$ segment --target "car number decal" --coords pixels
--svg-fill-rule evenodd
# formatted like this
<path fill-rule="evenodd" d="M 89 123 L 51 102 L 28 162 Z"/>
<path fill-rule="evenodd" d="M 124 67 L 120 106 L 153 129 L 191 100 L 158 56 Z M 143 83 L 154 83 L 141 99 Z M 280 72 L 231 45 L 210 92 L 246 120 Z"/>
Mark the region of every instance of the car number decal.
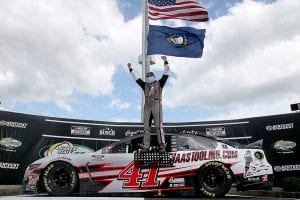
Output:
<path fill-rule="evenodd" d="M 134 164 L 134 162 L 131 162 L 126 168 L 119 173 L 118 180 L 125 180 L 123 183 L 123 188 L 138 188 L 136 187 L 146 188 L 151 187 L 151 188 L 160 186 L 159 185 L 159 181 L 157 181 L 158 168 L 153 168 L 143 169 L 137 168 Z"/>

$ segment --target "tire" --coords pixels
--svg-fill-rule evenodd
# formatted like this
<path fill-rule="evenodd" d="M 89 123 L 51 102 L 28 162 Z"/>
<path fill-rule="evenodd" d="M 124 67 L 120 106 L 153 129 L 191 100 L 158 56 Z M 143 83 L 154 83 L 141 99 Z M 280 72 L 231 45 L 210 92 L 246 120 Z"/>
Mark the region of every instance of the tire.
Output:
<path fill-rule="evenodd" d="M 43 176 L 43 184 L 46 190 L 50 195 L 57 196 L 66 196 L 71 194 L 74 193 L 77 188 L 78 182 L 78 176 L 76 171 L 72 166 L 67 163 L 63 162 L 56 162 L 48 165 L 45 170 Z"/>
<path fill-rule="evenodd" d="M 226 195 L 230 189 L 232 184 L 233 176 L 230 169 L 224 164 L 220 162 L 208 162 L 201 167 L 195 178 L 196 178 L 195 183 L 195 192 L 196 196 L 207 197 L 222 197 Z"/>

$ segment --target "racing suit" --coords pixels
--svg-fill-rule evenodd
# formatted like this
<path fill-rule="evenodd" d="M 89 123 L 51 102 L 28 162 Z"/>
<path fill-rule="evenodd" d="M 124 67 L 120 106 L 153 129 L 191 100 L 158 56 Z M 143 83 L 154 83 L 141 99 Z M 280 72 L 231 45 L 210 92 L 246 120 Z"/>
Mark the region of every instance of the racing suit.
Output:
<path fill-rule="evenodd" d="M 160 80 L 149 83 L 150 82 L 145 82 L 135 74 L 134 70 L 130 68 L 130 72 L 132 76 L 136 81 L 139 86 L 143 89 L 144 93 L 145 100 L 144 107 L 144 126 L 143 149 L 145 151 L 149 151 L 150 146 L 150 142 L 151 128 L 152 119 L 154 119 L 157 137 L 159 148 L 161 152 L 165 152 L 165 146 L 166 148 L 164 132 L 162 125 L 162 97 L 162 90 L 169 76 L 170 71 L 169 68 L 168 61 L 164 61 L 164 73 Z"/>

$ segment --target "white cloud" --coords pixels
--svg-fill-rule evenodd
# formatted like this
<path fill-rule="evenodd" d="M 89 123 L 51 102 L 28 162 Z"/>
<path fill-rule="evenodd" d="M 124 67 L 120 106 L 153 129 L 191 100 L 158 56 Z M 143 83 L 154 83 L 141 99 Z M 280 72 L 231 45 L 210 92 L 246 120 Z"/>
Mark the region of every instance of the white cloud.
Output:
<path fill-rule="evenodd" d="M 42 102 L 51 101 L 55 103 L 64 102 L 58 104 L 71 112 L 72 107 L 66 106 L 72 95 L 78 93 L 95 96 L 110 95 L 114 89 L 112 79 L 116 65 L 135 57 L 139 52 L 141 19 L 137 18 L 125 23 L 122 15 L 117 6 L 116 0 L 101 1 L 95 0 L 80 0 L 76 1 L 68 0 L 64 1 L 58 0 L 2 0 L 0 4 L 0 22 L 1 26 L 0 33 L 0 95 L 4 102 Z"/>
<path fill-rule="evenodd" d="M 73 112 L 73 111 L 72 107 L 63 101 L 58 100 L 57 102 L 56 100 L 56 105 L 65 110 L 69 112 Z"/>
<path fill-rule="evenodd" d="M 219 18 L 212 21 L 208 24 L 203 57 L 199 59 L 170 58 L 171 69 L 176 73 L 176 77 L 171 79 L 165 91 L 165 104 L 170 107 L 183 106 L 198 106 L 204 108 L 210 108 L 219 114 L 213 118 L 230 116 L 232 118 L 255 116 L 280 113 L 289 111 L 289 104 L 294 102 L 300 99 L 300 81 L 299 77 L 300 71 L 300 26 L 298 25 L 300 20 L 300 1 L 279 0 L 271 4 L 248 0 L 246 0 L 241 3 L 237 4 L 229 9 L 229 13 L 225 16 Z"/>
<path fill-rule="evenodd" d="M 75 102 L 74 98 L 77 94 L 97 97 L 103 95 L 112 95 L 114 90 L 113 76 L 118 64 L 123 64 L 126 69 L 126 63 L 135 61 L 141 50 L 141 16 L 126 22 L 117 6 L 116 0 L 101 1 L 97 0 L 63 0 L 1 0 L 0 8 L 0 100 L 5 103 L 0 109 L 13 110 L 15 102 L 52 102 L 68 112 L 75 112 L 71 105 Z M 164 90 L 164 104 L 170 107 L 185 106 L 197 106 L 205 109 L 209 108 L 218 113 L 209 120 L 246 117 L 280 113 L 289 111 L 289 104 L 300 101 L 300 80 L 298 76 L 300 72 L 300 25 L 300 1 L 294 0 L 258 1 L 245 0 L 230 8 L 228 14 L 211 21 L 207 26 L 207 30 L 204 53 L 202 59 L 169 58 L 171 69 L 177 75 L 170 79 Z M 125 109 L 130 107 L 130 103 L 123 102 L 119 99 L 115 99 L 110 104 L 111 108 Z M 183 26 L 183 21 L 172 22 L 168 21 L 166 25 Z M 152 68 L 161 71 L 161 59 L 155 59 L 160 66 Z"/>
<path fill-rule="evenodd" d="M 113 99 L 111 103 L 109 104 L 109 108 L 113 109 L 116 108 L 120 110 L 127 109 L 130 107 L 130 103 L 126 102 L 122 102 L 120 99 Z"/>

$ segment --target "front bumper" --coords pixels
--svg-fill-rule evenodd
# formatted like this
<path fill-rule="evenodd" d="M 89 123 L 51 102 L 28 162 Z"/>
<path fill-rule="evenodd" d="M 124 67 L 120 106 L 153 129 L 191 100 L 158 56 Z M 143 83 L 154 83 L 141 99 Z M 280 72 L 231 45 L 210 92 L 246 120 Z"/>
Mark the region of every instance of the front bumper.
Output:
<path fill-rule="evenodd" d="M 39 193 L 40 189 L 40 173 L 30 173 L 25 179 L 24 177 L 23 184 L 23 192 L 26 193 Z"/>

